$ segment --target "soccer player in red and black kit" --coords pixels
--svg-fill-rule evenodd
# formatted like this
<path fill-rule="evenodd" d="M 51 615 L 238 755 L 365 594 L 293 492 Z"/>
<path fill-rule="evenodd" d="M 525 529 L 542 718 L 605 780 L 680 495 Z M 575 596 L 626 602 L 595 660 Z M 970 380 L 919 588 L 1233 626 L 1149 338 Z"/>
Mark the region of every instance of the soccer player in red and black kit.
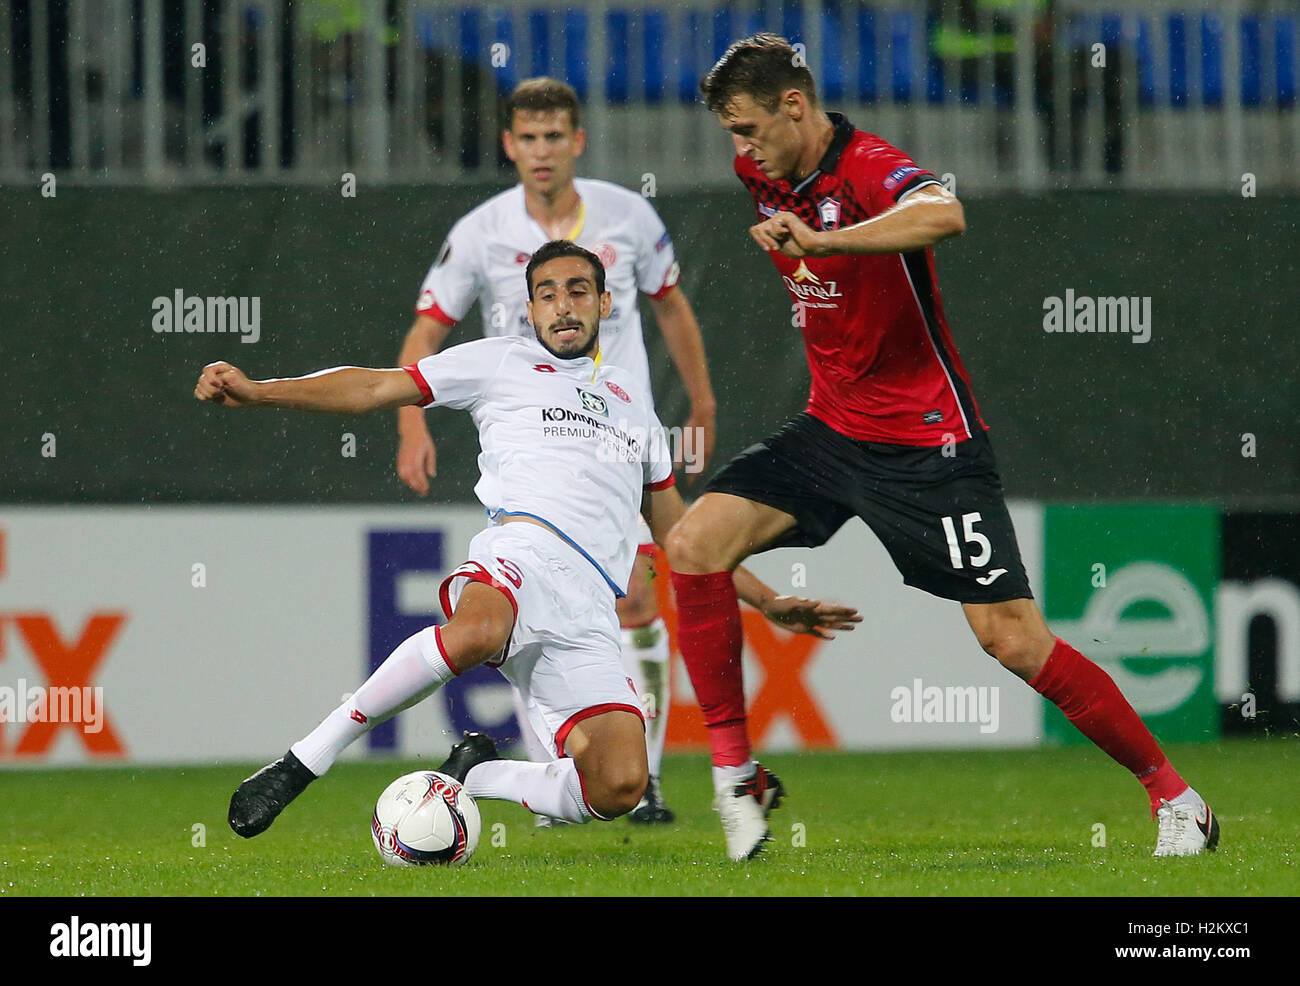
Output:
<path fill-rule="evenodd" d="M 784 793 L 779 780 L 750 757 L 741 673 L 742 630 L 731 571 L 748 556 L 771 547 L 823 545 L 851 516 L 861 517 L 884 544 L 907 584 L 959 602 L 983 650 L 1060 708 L 1076 727 L 1145 785 L 1159 827 L 1155 855 L 1191 855 L 1216 846 L 1220 829 L 1207 804 L 1177 773 L 1107 673 L 1049 630 L 1031 595 L 986 430 L 944 316 L 931 247 L 965 230 L 962 206 L 937 179 L 885 140 L 857 129 L 842 115 L 821 110 L 811 74 L 787 40 L 763 33 L 732 44 L 700 84 L 707 105 L 734 138 L 736 173 L 754 197 L 759 221 L 749 232 L 774 262 L 800 317 L 812 382 L 808 407 L 766 440 L 745 450 L 720 471 L 672 531 L 667 546 L 678 603 L 680 648 L 710 731 L 716 799 L 731 859 L 756 856 L 768 836 L 766 816 Z"/>

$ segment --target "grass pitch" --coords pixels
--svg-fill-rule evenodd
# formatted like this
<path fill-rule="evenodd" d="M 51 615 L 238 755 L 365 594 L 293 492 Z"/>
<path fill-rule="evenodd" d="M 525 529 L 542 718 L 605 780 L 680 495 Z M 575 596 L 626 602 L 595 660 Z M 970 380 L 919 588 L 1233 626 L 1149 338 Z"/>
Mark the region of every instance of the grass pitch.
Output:
<path fill-rule="evenodd" d="M 559 895 L 823 896 L 834 895 L 1199 896 L 1294 896 L 1300 893 L 1300 739 L 1286 738 L 1169 747 L 1172 761 L 1209 799 L 1222 820 L 1223 839 L 1219 852 L 1193 859 L 1152 859 L 1155 833 L 1142 790 L 1125 772 L 1090 747 L 992 752 L 768 755 L 763 758 L 785 781 L 790 798 L 771 818 L 774 839 L 761 859 L 738 865 L 726 861 L 704 756 L 669 756 L 665 765 L 663 790 L 679 821 L 671 827 L 641 828 L 625 821 L 536 831 L 526 810 L 503 802 L 481 802 L 484 835 L 474 858 L 462 868 L 393 868 L 382 865 L 369 839 L 369 816 L 378 793 L 396 776 L 437 762 L 390 761 L 341 764 L 290 807 L 269 832 L 249 842 L 236 837 L 224 824 L 229 795 L 255 765 L 210 767 L 14 770 L 0 779 L 0 896 Z"/>

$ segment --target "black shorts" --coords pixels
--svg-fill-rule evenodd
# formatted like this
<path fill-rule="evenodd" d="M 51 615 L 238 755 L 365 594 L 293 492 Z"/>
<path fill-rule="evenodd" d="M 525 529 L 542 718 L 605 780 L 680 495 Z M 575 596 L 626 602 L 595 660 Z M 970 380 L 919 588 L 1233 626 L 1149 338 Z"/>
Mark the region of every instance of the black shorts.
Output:
<path fill-rule="evenodd" d="M 743 451 L 710 480 L 705 491 L 732 494 L 791 513 L 797 525 L 776 541 L 758 550 L 789 546 L 815 547 L 825 543 L 852 515 L 862 518 L 884 545 L 907 584 L 941 597 L 972 603 L 989 603 L 1032 597 L 988 438 L 984 432 L 950 447 L 919 447 L 860 441 L 844 436 L 810 414 L 799 413 L 768 439 Z"/>

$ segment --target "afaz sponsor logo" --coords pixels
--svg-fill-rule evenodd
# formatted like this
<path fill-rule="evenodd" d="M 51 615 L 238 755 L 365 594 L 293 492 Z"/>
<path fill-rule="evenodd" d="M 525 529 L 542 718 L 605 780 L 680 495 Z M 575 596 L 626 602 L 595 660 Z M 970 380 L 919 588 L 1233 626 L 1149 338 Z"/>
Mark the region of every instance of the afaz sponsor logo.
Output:
<path fill-rule="evenodd" d="M 801 260 L 799 265 L 793 275 L 784 275 L 783 279 L 789 291 L 800 301 L 811 299 L 825 300 L 842 297 L 835 280 L 829 280 L 824 282 L 808 268 L 805 262 Z"/>
<path fill-rule="evenodd" d="M 576 388 L 581 400 L 583 407 L 586 411 L 608 417 L 608 410 L 606 401 L 602 396 L 582 390 L 581 388 Z"/>

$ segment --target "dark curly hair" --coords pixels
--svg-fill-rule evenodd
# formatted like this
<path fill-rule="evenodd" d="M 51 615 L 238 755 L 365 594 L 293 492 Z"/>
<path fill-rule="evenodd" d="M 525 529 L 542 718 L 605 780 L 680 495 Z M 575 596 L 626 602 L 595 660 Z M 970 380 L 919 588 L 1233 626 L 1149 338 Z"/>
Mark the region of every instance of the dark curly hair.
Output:
<path fill-rule="evenodd" d="M 535 269 L 550 261 L 561 257 L 572 256 L 579 257 L 585 260 L 592 266 L 598 295 L 604 293 L 606 272 L 603 264 L 595 254 L 569 240 L 551 240 L 533 253 L 526 268 L 528 300 L 533 300 L 533 274 Z"/>

